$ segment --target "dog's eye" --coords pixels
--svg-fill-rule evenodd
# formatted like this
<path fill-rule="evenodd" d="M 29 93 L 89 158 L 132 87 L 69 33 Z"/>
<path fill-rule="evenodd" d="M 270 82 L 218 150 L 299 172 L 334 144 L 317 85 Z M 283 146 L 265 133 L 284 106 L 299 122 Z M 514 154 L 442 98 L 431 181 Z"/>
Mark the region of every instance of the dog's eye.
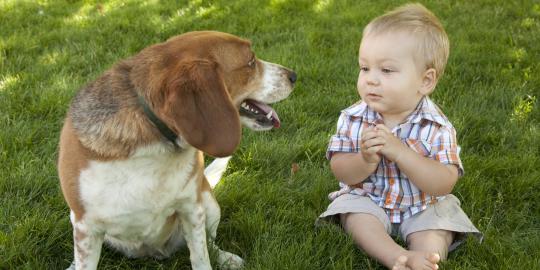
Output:
<path fill-rule="evenodd" d="M 255 58 L 253 58 L 248 62 L 248 66 L 252 68 L 255 67 L 255 60 L 256 62 Z"/>

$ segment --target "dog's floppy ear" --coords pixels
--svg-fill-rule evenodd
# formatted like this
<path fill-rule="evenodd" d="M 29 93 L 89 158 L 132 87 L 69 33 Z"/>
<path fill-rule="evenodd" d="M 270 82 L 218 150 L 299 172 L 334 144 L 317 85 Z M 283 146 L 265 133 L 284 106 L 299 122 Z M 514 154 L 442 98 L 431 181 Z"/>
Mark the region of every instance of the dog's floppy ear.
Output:
<path fill-rule="evenodd" d="M 212 156 L 222 157 L 231 155 L 240 143 L 241 133 L 241 128 L 238 111 L 234 106 L 228 93 L 223 79 L 215 63 L 204 60 L 181 61 L 174 70 L 174 74 L 169 73 L 163 84 L 163 105 L 157 112 L 168 126 L 183 137 L 189 144 Z"/>

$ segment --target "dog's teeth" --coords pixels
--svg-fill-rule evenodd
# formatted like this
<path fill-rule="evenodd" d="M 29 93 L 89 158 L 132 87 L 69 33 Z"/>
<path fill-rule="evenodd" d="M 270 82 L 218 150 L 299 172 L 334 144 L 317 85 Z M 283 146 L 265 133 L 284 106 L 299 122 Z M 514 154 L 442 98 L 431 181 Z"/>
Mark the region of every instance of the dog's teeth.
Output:
<path fill-rule="evenodd" d="M 272 111 L 270 111 L 266 116 L 266 118 L 270 119 L 271 121 L 272 117 Z"/>

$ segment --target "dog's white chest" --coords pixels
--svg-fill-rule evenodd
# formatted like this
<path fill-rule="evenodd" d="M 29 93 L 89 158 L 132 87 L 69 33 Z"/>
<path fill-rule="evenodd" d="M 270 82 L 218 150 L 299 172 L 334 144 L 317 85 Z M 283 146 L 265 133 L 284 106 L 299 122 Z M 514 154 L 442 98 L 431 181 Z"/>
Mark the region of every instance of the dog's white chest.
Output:
<path fill-rule="evenodd" d="M 151 241 L 155 238 L 160 237 L 161 231 L 169 216 L 181 208 L 187 208 L 196 201 L 197 185 L 193 178 L 193 172 L 196 161 L 194 149 L 188 149 L 180 154 L 163 153 L 150 147 L 139 151 L 133 156 L 126 160 L 102 162 L 92 161 L 87 169 L 81 172 L 79 181 L 81 198 L 85 206 L 85 219 L 111 236 L 133 241 Z"/>

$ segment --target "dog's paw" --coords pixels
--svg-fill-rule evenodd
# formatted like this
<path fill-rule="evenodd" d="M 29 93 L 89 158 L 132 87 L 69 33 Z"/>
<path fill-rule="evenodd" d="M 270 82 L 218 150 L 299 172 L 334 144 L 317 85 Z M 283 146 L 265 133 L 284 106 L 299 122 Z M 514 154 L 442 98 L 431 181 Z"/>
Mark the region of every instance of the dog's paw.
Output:
<path fill-rule="evenodd" d="M 75 262 L 74 260 L 71 264 L 66 270 L 75 270 L 76 269 Z"/>
<path fill-rule="evenodd" d="M 240 257 L 234 254 L 224 251 L 220 250 L 218 258 L 217 258 L 219 266 L 222 269 L 227 269 L 232 270 L 239 269 L 243 268 L 244 264 L 244 260 Z"/>

